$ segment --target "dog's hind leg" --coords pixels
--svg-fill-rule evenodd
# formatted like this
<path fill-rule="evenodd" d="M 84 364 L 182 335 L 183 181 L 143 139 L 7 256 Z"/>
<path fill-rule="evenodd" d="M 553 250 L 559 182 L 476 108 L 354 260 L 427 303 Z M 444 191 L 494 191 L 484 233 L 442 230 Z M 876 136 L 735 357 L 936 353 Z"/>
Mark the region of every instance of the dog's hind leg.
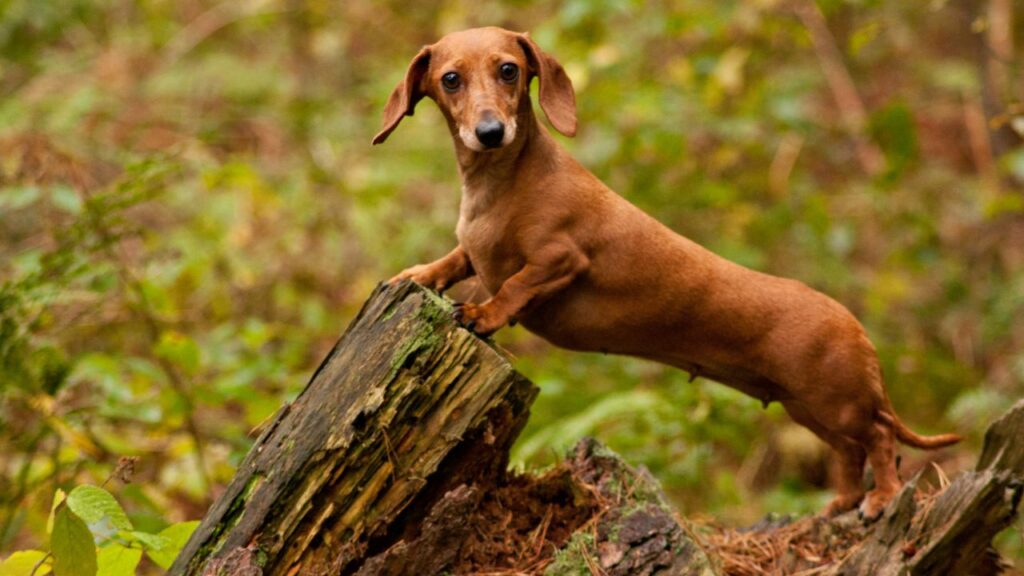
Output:
<path fill-rule="evenodd" d="M 860 512 L 865 520 L 873 520 L 879 517 L 888 503 L 898 492 L 901 486 L 896 465 L 896 440 L 892 426 L 882 422 L 875 422 L 872 428 L 870 440 L 866 443 L 868 460 L 872 468 L 876 487 L 868 493 L 860 507 Z"/>
<path fill-rule="evenodd" d="M 866 457 L 865 451 L 860 444 L 830 430 L 817 421 L 812 412 L 799 403 L 792 400 L 782 401 L 784 407 L 793 420 L 811 430 L 834 450 L 836 459 L 831 463 L 835 483 L 836 495 L 822 513 L 828 517 L 853 509 L 864 498 L 863 473 Z"/>

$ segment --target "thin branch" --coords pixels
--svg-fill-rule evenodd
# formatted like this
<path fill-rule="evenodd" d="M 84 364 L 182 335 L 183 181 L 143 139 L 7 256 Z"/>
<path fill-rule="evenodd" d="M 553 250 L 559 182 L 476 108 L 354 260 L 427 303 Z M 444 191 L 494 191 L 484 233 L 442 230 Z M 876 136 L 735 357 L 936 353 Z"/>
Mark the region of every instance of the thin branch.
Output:
<path fill-rule="evenodd" d="M 987 74 L 995 96 L 1004 102 L 1010 99 L 1012 95 L 1010 67 L 1014 59 L 1013 16 L 1013 5 L 1012 0 L 990 0 L 987 7 L 987 38 L 986 47 L 989 53 L 987 61 Z"/>
<path fill-rule="evenodd" d="M 983 104 L 977 96 L 965 92 L 964 96 L 963 109 L 964 125 L 966 129 L 971 156 L 976 169 L 982 180 L 991 190 L 996 191 L 1000 190 L 1000 180 L 994 158 L 993 150 Z"/>
<path fill-rule="evenodd" d="M 28 576 L 35 576 L 40 567 L 52 556 L 52 552 L 48 551 L 33 567 Z"/>
<path fill-rule="evenodd" d="M 803 146 L 804 141 L 801 135 L 791 132 L 782 137 L 769 168 L 769 190 L 774 198 L 783 198 L 787 193 L 790 176 Z"/>

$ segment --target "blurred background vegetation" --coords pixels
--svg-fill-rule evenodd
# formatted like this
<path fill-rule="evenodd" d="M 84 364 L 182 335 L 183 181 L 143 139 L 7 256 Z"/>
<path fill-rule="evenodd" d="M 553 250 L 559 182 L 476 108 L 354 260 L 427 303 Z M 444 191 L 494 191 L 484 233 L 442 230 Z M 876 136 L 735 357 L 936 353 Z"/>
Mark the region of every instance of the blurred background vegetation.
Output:
<path fill-rule="evenodd" d="M 0 4 L 0 551 L 42 546 L 54 491 L 110 478 L 121 456 L 138 456 L 133 481 L 107 484 L 140 530 L 157 531 L 172 522 L 200 518 L 246 452 L 254 429 L 297 393 L 376 283 L 407 266 L 441 256 L 453 246 L 460 190 L 449 137 L 440 115 L 426 100 L 383 147 L 370 147 L 386 98 L 419 47 L 452 30 L 491 24 L 527 31 L 566 66 L 577 90 L 580 133 L 563 144 L 614 189 L 679 232 L 748 267 L 803 280 L 846 304 L 866 325 L 880 352 L 891 396 L 902 417 L 920 432 L 960 431 L 970 438 L 961 446 L 932 456 L 903 449 L 905 475 L 936 456 L 948 474 L 973 463 L 985 425 L 1024 392 L 1024 70 L 1024 8 L 1010 0 L 821 0 L 661 0 L 415 2 L 348 0 L 3 0 Z M 647 362 L 559 351 L 516 327 L 496 336 L 542 391 L 513 457 L 523 467 L 548 465 L 581 435 L 594 435 L 658 476 L 683 513 L 734 523 L 751 522 L 767 512 L 815 512 L 826 499 L 824 452 L 780 412 L 721 386 Z M 1020 534 L 1009 533 L 1002 547 L 1020 556 Z M 460 298 L 479 292 L 470 286 L 453 291 Z"/>

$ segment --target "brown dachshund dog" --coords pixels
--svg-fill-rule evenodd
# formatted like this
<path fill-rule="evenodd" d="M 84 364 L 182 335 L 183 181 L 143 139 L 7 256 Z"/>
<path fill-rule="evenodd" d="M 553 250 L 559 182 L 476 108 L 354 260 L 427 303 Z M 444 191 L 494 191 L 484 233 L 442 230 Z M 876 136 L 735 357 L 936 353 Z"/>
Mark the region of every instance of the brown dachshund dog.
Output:
<path fill-rule="evenodd" d="M 843 305 L 799 282 L 756 272 L 726 260 L 674 232 L 612 191 L 571 157 L 536 119 L 528 90 L 533 77 L 539 78 L 539 103 L 554 129 L 569 137 L 576 132 L 575 92 L 562 66 L 525 35 L 493 27 L 452 33 L 419 51 L 385 106 L 383 127 L 372 143 L 382 143 L 424 95 L 438 103 L 452 135 L 463 185 L 456 248 L 440 260 L 406 269 L 390 281 L 409 279 L 439 291 L 476 274 L 492 296 L 481 304 L 458 304 L 456 319 L 482 336 L 516 321 L 554 344 L 571 349 L 629 355 L 654 360 L 724 383 L 764 402 L 780 401 L 792 418 L 828 443 L 838 453 L 837 495 L 824 511 L 830 515 L 854 508 L 861 501 L 860 513 L 867 519 L 877 518 L 900 487 L 895 458 L 896 441 L 929 450 L 958 442 L 958 435 L 918 436 L 899 420 L 887 396 L 875 350 L 861 325 Z M 866 460 L 874 468 L 875 488 L 865 495 L 861 479 Z"/>

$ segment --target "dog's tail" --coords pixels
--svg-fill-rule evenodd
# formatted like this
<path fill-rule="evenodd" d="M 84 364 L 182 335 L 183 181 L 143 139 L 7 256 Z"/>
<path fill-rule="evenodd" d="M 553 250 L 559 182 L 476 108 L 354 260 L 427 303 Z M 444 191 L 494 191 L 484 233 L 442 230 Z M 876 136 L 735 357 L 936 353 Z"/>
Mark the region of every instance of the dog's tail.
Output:
<path fill-rule="evenodd" d="M 950 433 L 927 436 L 923 436 L 916 433 L 903 423 L 897 415 L 886 397 L 886 408 L 878 412 L 879 417 L 893 428 L 897 439 L 903 444 L 921 449 L 932 450 L 948 446 L 960 442 L 963 438 L 958 434 Z"/>
<path fill-rule="evenodd" d="M 960 435 L 955 433 L 948 433 L 929 436 L 923 436 L 916 433 L 908 427 L 893 413 L 892 417 L 894 430 L 897 438 L 904 444 L 917 448 L 931 450 L 940 448 L 955 444 L 959 442 L 964 438 Z"/>

